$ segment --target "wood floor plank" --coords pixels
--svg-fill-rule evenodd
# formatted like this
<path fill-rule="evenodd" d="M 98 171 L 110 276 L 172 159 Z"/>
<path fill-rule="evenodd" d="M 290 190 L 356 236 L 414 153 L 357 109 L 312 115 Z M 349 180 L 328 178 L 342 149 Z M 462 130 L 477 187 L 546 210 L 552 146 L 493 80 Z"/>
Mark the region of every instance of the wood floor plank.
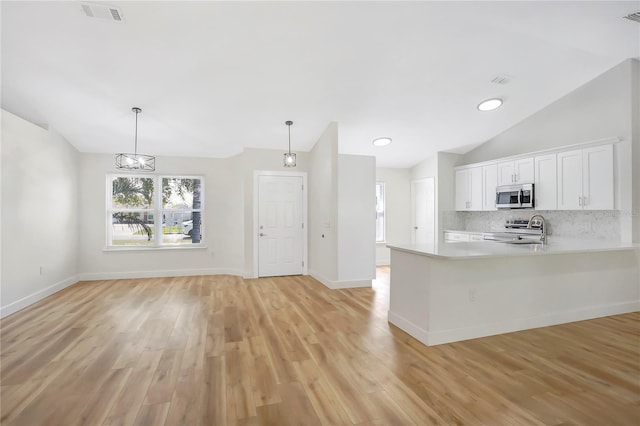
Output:
<path fill-rule="evenodd" d="M 331 290 L 307 276 L 248 279 L 227 275 L 81 282 L 0 321 L 0 424 L 23 426 L 136 424 L 143 425 L 411 425 L 541 424 L 550 425 L 640 425 L 640 312 L 431 347 L 425 346 L 388 323 L 389 267 L 381 267 L 371 288 Z"/>

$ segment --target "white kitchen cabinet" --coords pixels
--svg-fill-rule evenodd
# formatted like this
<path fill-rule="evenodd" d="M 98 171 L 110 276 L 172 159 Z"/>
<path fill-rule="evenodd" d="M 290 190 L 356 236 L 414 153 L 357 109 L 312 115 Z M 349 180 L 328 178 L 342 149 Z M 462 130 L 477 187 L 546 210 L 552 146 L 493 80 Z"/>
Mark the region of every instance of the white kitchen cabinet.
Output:
<path fill-rule="evenodd" d="M 557 210 L 557 154 L 548 154 L 550 155 L 536 156 L 534 159 L 534 197 L 535 195 L 534 208 L 537 210 Z"/>
<path fill-rule="evenodd" d="M 613 145 L 609 144 L 588 148 L 557 153 L 558 192 L 557 197 L 559 210 L 610 210 L 614 209 Z"/>
<path fill-rule="evenodd" d="M 449 243 L 454 242 L 472 242 L 485 241 L 485 233 L 474 232 L 466 231 L 449 231 L 444 231 L 444 241 Z"/>
<path fill-rule="evenodd" d="M 455 209 L 458 211 L 477 211 L 482 210 L 482 195 L 483 191 L 482 178 L 482 167 L 472 167 L 470 168 L 458 169 L 455 173 Z"/>
<path fill-rule="evenodd" d="M 497 210 L 496 205 L 496 190 L 498 174 L 497 169 L 497 163 L 482 166 L 482 183 L 483 187 L 482 206 L 482 210 L 488 211 L 489 210 Z"/>
<path fill-rule="evenodd" d="M 502 161 L 497 164 L 498 182 L 498 186 L 525 183 L 534 183 L 534 158 L 531 157 L 514 160 Z"/>
<path fill-rule="evenodd" d="M 444 241 L 447 242 L 466 242 L 470 241 L 470 238 L 469 233 L 461 232 L 456 232 L 446 231 L 444 234 Z"/>

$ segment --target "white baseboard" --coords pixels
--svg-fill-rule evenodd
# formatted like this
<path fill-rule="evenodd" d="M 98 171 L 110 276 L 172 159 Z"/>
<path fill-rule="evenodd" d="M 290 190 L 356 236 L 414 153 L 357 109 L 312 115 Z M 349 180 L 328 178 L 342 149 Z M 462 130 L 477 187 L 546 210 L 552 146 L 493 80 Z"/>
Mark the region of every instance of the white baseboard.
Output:
<path fill-rule="evenodd" d="M 315 271 L 309 270 L 309 275 L 330 289 L 342 289 L 353 288 L 372 287 L 372 279 L 344 281 L 335 281 L 327 279 Z"/>
<path fill-rule="evenodd" d="M 189 276 L 212 275 L 231 275 L 244 276 L 246 271 L 224 268 L 204 268 L 200 269 L 184 269 L 164 270 L 142 271 L 114 272 L 90 273 L 82 273 L 78 276 L 80 281 L 90 281 L 100 280 L 123 279 L 148 278 L 170 277 Z"/>
<path fill-rule="evenodd" d="M 640 301 L 597 306 L 571 311 L 538 315 L 534 317 L 513 319 L 498 323 L 485 324 L 469 327 L 437 331 L 431 331 L 425 330 L 408 320 L 390 311 L 388 313 L 388 321 L 426 345 L 430 346 L 484 337 L 537 328 L 585 320 L 640 311 Z"/>
<path fill-rule="evenodd" d="M 79 280 L 78 276 L 73 276 L 66 279 L 38 291 L 0 308 L 0 318 L 3 318 L 29 306 L 65 288 L 78 282 Z"/>
<path fill-rule="evenodd" d="M 399 328 L 418 340 L 425 345 L 429 345 L 428 341 L 429 335 L 428 331 L 423 329 L 412 322 L 401 316 L 396 314 L 391 311 L 388 311 L 388 321 Z"/>
<path fill-rule="evenodd" d="M 361 288 L 372 287 L 372 279 L 364 280 L 337 281 L 335 283 L 334 281 L 332 289 L 340 289 L 357 288 Z"/>
<path fill-rule="evenodd" d="M 327 287 L 331 289 L 333 284 L 333 281 L 329 280 L 320 274 L 313 270 L 309 270 L 308 273 L 309 275 Z"/>

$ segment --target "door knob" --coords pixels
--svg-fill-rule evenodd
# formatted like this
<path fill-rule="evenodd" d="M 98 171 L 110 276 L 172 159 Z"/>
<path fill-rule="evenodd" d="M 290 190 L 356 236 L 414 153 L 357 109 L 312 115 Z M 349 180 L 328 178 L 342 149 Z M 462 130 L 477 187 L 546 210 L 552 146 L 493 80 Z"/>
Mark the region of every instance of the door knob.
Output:
<path fill-rule="evenodd" d="M 414 226 L 414 230 L 417 230 L 419 228 L 416 226 Z"/>

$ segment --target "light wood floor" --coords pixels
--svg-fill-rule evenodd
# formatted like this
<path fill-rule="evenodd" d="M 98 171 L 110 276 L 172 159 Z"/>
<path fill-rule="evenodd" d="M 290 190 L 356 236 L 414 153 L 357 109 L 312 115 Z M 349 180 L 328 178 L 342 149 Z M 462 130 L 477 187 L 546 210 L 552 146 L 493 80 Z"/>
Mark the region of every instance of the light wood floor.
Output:
<path fill-rule="evenodd" d="M 211 276 L 86 282 L 73 286 L 1 321 L 1 424 L 6 425 L 79 425 L 143 424 L 152 425 L 314 424 L 421 425 L 433 424 L 504 425 L 523 424 L 640 425 L 640 314 L 636 313 L 433 347 L 424 346 L 387 323 L 388 269 L 382 268 L 373 288 L 331 291 L 307 276 L 252 280 L 229 276 Z"/>

